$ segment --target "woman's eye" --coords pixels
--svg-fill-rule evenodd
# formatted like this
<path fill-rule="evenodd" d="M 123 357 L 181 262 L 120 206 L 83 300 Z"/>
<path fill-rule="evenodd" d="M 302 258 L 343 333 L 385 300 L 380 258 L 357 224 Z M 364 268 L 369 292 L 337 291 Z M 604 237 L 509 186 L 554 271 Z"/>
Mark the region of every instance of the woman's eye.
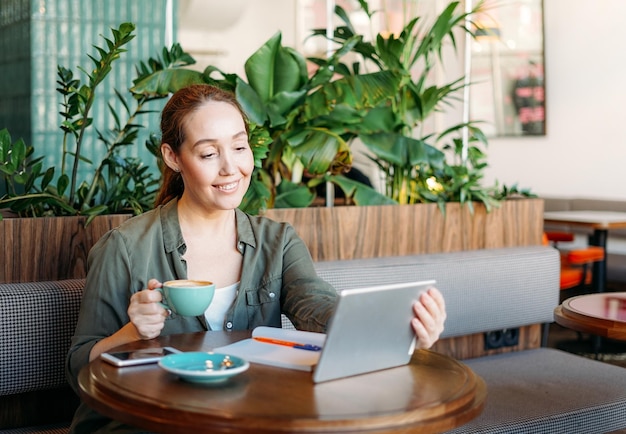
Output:
<path fill-rule="evenodd" d="M 211 152 L 213 153 L 208 153 L 202 154 L 201 158 L 202 157 L 204 159 L 214 158 L 217 154 L 218 153 Z"/>

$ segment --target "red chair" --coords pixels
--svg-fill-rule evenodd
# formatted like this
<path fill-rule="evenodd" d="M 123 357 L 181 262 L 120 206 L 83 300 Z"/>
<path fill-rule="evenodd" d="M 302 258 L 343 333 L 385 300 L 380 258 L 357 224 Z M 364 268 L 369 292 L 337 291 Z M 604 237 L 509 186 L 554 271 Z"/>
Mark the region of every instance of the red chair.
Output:
<path fill-rule="evenodd" d="M 590 284 L 592 280 L 591 265 L 595 262 L 604 260 L 605 252 L 602 247 L 592 246 L 580 249 L 564 250 L 561 251 L 561 260 L 560 289 L 565 290 Z M 544 232 L 544 245 L 552 244 L 557 249 L 560 242 L 572 242 L 574 239 L 574 235 L 568 232 Z"/>

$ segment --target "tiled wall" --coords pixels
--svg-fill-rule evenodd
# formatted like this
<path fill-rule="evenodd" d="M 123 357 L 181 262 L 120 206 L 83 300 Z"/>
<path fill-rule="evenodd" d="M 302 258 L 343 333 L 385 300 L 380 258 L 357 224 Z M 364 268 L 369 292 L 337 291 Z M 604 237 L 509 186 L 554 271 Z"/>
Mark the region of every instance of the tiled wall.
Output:
<path fill-rule="evenodd" d="M 4 0 L 0 5 L 0 129 L 8 127 L 14 139 L 19 137 L 30 138 L 30 49 L 31 42 L 30 33 L 30 2 L 23 0 Z"/>
<path fill-rule="evenodd" d="M 166 43 L 166 0 L 1 0 L 0 9 L 0 128 L 8 128 L 14 140 L 21 137 L 34 146 L 36 155 L 45 155 L 44 167 L 60 164 L 62 133 L 59 127 L 61 119 L 58 114 L 62 97 L 56 92 L 57 64 L 74 71 L 74 77 L 86 83 L 87 77 L 77 66 L 90 70 L 94 66 L 87 53 L 99 58 L 93 45 L 106 46 L 102 36 L 113 39 L 111 28 L 116 28 L 123 22 L 132 22 L 136 25 L 135 38 L 125 46 L 127 50 L 113 65 L 113 70 L 98 89 L 99 95 L 91 113 L 97 128 L 104 132 L 113 126 L 113 119 L 109 113 L 108 104 L 113 104 L 122 122 L 127 118 L 114 92 L 114 88 L 126 95 L 135 75 L 135 64 L 160 54 Z M 138 122 L 148 127 L 133 147 L 129 147 L 127 151 L 156 167 L 154 159 L 145 149 L 144 142 L 149 132 L 158 132 L 158 113 L 142 116 Z M 92 131 L 83 143 L 85 158 L 99 160 L 104 151 L 104 145 L 97 140 L 96 132 Z M 83 176 L 94 170 L 87 164 L 81 163 Z M 164 102 L 157 102 L 151 107 L 158 111 Z M 176 11 L 176 0 L 172 0 L 172 10 Z"/>

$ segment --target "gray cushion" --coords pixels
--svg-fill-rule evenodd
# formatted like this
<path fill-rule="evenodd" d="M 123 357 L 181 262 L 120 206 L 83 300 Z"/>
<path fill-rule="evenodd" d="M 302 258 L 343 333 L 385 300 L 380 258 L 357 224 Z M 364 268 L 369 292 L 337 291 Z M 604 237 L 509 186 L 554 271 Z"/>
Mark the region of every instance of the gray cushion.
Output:
<path fill-rule="evenodd" d="M 559 279 L 560 259 L 557 251 L 551 247 L 539 246 L 476 250 L 448 253 L 320 262 L 315 264 L 318 274 L 339 290 L 364 286 L 432 279 L 437 281 L 436 285 L 444 294 L 448 316 L 442 337 L 462 336 L 474 333 L 549 322 L 553 322 L 553 311 L 559 301 Z M 284 320 L 283 327 L 290 327 Z M 530 296 L 532 303 L 528 302 Z"/>
<path fill-rule="evenodd" d="M 455 433 L 555 433 L 582 434 L 605 433 L 626 427 L 626 372 L 624 368 L 588 359 L 553 349 L 540 349 L 495 355 L 464 361 L 472 370 L 484 379 L 487 385 L 488 395 L 483 413 L 471 422 L 450 432 Z"/>
<path fill-rule="evenodd" d="M 76 324 L 84 283 L 82 279 L 60 281 L 0 284 L 0 395 L 8 395 L 61 386 L 67 384 L 64 373 L 65 359 Z"/>

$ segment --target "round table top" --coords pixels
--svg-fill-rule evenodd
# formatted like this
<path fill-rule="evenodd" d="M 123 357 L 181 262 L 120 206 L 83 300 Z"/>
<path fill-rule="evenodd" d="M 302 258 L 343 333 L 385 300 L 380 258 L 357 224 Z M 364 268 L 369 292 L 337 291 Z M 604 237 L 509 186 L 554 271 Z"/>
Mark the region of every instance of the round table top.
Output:
<path fill-rule="evenodd" d="M 89 405 L 102 414 L 130 425 L 161 432 L 281 432 L 332 433 L 369 431 L 374 432 L 442 432 L 461 425 L 477 416 L 482 410 L 486 396 L 485 382 L 465 365 L 449 357 L 431 351 L 419 350 L 408 365 L 314 385 L 310 373 L 255 364 L 243 373 L 231 378 L 226 382 L 213 385 L 203 385 L 185 382 L 155 364 L 123 368 L 117 368 L 99 359 L 93 361 L 80 372 L 79 381 L 81 397 Z M 165 336 L 152 341 L 134 342 L 118 349 L 145 348 L 151 346 L 171 346 L 184 351 L 206 351 L 250 336 L 250 332 L 208 332 Z"/>
<path fill-rule="evenodd" d="M 555 321 L 561 325 L 579 331 L 615 339 L 626 340 L 626 292 L 611 292 L 607 293 L 597 293 L 578 296 L 565 300 L 561 305 L 555 309 Z"/>

